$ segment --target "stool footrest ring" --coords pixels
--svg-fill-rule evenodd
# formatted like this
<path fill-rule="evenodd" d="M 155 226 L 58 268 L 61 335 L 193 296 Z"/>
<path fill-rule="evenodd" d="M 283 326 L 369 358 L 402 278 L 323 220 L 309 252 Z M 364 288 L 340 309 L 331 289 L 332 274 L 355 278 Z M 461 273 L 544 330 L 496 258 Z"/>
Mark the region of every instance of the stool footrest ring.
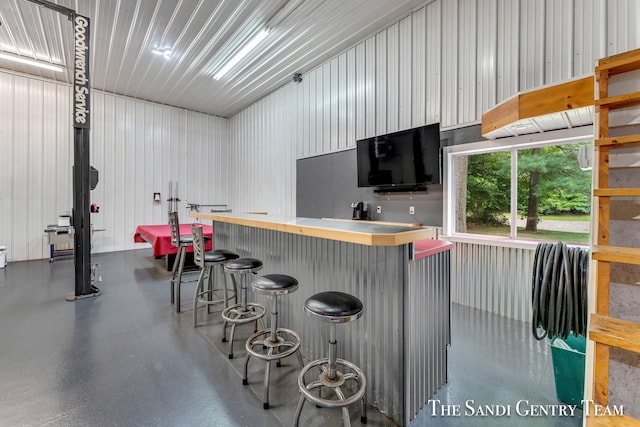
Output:
<path fill-rule="evenodd" d="M 271 340 L 271 329 L 264 329 L 255 333 L 248 338 L 246 342 L 246 351 L 252 356 L 258 359 L 266 361 L 279 360 L 294 354 L 300 348 L 301 340 L 298 334 L 290 329 L 277 328 L 278 341 Z M 264 346 L 270 354 L 259 352 L 253 349 L 254 346 Z M 284 351 L 280 352 L 282 347 L 288 348 Z M 282 337 L 288 335 L 288 340 Z M 272 349 L 278 350 L 277 354 Z M 264 336 L 264 339 L 259 339 Z"/>
<path fill-rule="evenodd" d="M 243 324 L 255 321 L 264 317 L 265 313 L 265 309 L 262 305 L 254 303 L 247 303 L 246 306 L 242 304 L 236 304 L 224 310 L 221 315 L 225 321 L 234 324 Z"/>
<path fill-rule="evenodd" d="M 351 362 L 338 358 L 336 360 L 336 364 L 347 368 L 353 371 L 353 373 L 345 373 L 339 372 L 333 385 L 328 381 L 327 375 L 329 362 L 329 358 L 321 358 L 313 361 L 306 365 L 301 371 L 298 377 L 298 383 L 299 389 L 304 398 L 318 406 L 330 408 L 338 408 L 348 406 L 361 400 L 365 394 L 366 386 L 366 378 L 363 372 L 358 366 Z M 311 391 L 320 387 L 331 388 L 337 399 L 325 399 L 313 394 Z M 345 397 L 341 390 L 341 388 L 347 380 L 353 380 L 358 384 L 358 388 L 350 397 Z M 312 368 L 320 367 L 322 371 L 316 380 L 308 384 L 305 383 L 305 376 Z"/>

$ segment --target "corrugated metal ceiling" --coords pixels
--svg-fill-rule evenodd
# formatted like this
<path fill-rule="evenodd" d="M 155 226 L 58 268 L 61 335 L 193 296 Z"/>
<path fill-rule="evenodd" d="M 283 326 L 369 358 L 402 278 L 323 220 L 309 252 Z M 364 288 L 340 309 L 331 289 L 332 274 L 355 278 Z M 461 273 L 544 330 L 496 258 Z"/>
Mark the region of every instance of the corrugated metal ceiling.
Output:
<path fill-rule="evenodd" d="M 91 19 L 91 86 L 96 89 L 225 117 L 231 116 L 291 80 L 294 73 L 305 73 L 349 47 L 389 25 L 429 1 L 419 0 L 131 0 L 54 0 L 50 2 L 71 9 Z M 22 73 L 32 74 L 62 82 L 71 82 L 73 57 L 71 24 L 66 16 L 26 0 L 1 0 L 0 5 L 0 50 L 63 65 L 67 69 L 63 73 L 41 70 L 0 59 L 0 67 Z M 212 77 L 225 59 L 248 39 L 266 25 L 272 29 L 265 40 L 223 78 L 217 81 Z M 169 59 L 153 53 L 153 49 L 171 50 Z"/>

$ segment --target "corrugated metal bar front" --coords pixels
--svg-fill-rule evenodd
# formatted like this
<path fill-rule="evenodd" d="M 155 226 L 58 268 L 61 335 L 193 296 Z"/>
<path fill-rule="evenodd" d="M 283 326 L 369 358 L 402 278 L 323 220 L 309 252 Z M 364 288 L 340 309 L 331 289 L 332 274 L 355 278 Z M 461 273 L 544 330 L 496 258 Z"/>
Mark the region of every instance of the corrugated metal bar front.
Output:
<path fill-rule="evenodd" d="M 451 342 L 450 323 L 450 251 L 445 251 L 411 263 L 410 270 L 410 284 L 407 294 L 407 350 L 405 351 L 407 359 L 407 420 L 413 419 L 424 405 L 447 380 L 447 349 Z"/>
<path fill-rule="evenodd" d="M 453 252 L 452 285 L 451 296 L 452 302 L 499 314 L 511 318 L 524 321 L 531 321 L 531 297 L 530 292 L 533 258 L 536 249 L 527 249 L 497 246 L 488 244 L 469 243 L 457 242 Z"/>
<path fill-rule="evenodd" d="M 364 316 L 355 322 L 338 326 L 338 356 L 356 363 L 367 375 L 367 390 L 366 399 L 381 411 L 401 424 L 408 423 L 409 417 L 405 397 L 416 401 L 409 406 L 415 413 L 421 406 L 446 379 L 446 344 L 449 340 L 448 293 L 448 262 L 443 269 L 440 258 L 435 257 L 413 262 L 409 261 L 409 245 L 393 247 L 379 247 L 360 245 L 231 224 L 214 222 L 215 247 L 236 251 L 239 255 L 260 258 L 265 264 L 260 274 L 281 273 L 295 277 L 300 283 L 298 290 L 282 299 L 279 312 L 282 326 L 296 330 L 302 338 L 302 350 L 305 357 L 314 359 L 327 356 L 328 325 L 315 321 L 303 312 L 303 304 L 308 297 L 320 291 L 339 290 L 357 296 L 364 304 Z M 415 367 L 406 368 L 408 357 L 405 345 L 405 336 L 408 332 L 415 336 L 416 345 L 409 348 Z M 268 302 L 264 296 L 252 295 L 260 304 Z M 407 374 L 411 377 L 411 388 L 405 388 Z M 410 300 L 410 316 L 405 315 Z M 437 326 L 438 331 L 424 331 Z M 421 386 L 426 379 L 430 383 L 426 386 Z M 410 295 L 405 294 L 407 289 L 412 289 Z"/>

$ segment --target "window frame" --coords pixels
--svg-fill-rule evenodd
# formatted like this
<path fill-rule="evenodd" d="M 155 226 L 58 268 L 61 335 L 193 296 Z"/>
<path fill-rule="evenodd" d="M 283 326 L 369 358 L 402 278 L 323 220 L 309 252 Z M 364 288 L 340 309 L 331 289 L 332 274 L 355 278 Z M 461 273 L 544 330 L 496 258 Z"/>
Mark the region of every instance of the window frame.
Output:
<path fill-rule="evenodd" d="M 506 246 L 528 248 L 535 247 L 538 242 L 524 239 L 518 239 L 516 235 L 517 225 L 514 221 L 510 221 L 510 237 L 504 237 L 454 232 L 455 220 L 455 157 L 503 151 L 511 151 L 511 188 L 516 190 L 511 192 L 511 203 L 510 214 L 512 219 L 517 216 L 517 175 L 513 173 L 517 166 L 517 151 L 523 149 L 582 142 L 594 139 L 593 125 L 579 127 L 511 137 L 449 146 L 443 147 L 443 222 L 442 237 L 449 240 L 473 243 L 489 242 Z"/>

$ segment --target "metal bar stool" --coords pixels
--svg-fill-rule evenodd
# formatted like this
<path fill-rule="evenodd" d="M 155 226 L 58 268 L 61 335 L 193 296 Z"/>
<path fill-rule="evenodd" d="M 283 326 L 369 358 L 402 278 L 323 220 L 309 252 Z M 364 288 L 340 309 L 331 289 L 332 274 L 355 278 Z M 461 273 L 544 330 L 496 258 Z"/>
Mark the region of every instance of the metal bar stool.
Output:
<path fill-rule="evenodd" d="M 278 327 L 278 296 L 294 292 L 298 287 L 298 281 L 293 277 L 282 274 L 270 274 L 259 277 L 253 281 L 252 287 L 255 292 L 269 296 L 272 302 L 270 328 L 261 330 L 249 337 L 246 343 L 246 349 L 247 353 L 244 367 L 243 384 L 248 385 L 247 375 L 249 361 L 251 356 L 266 362 L 266 367 L 264 380 L 263 409 L 269 409 L 269 386 L 271 362 L 277 359 L 277 365 L 280 366 L 281 359 L 296 354 L 301 369 L 303 365 L 303 361 L 299 350 L 301 342 L 298 334 L 292 330 Z"/>
<path fill-rule="evenodd" d="M 360 368 L 351 362 L 337 358 L 336 324 L 354 321 L 361 317 L 363 310 L 363 304 L 357 297 L 341 292 L 329 291 L 315 294 L 305 301 L 305 311 L 318 320 L 330 323 L 329 357 L 315 360 L 306 365 L 301 371 L 298 377 L 298 385 L 301 395 L 296 410 L 294 421 L 294 426 L 298 426 L 301 412 L 306 399 L 319 407 L 334 408 L 342 408 L 344 427 L 350 427 L 350 420 L 348 406 L 358 401 L 361 403 L 361 423 L 367 423 L 365 397 L 366 377 Z M 319 367 L 320 371 L 315 380 L 308 382 L 305 375 L 315 368 Z M 339 366 L 345 368 L 351 372 L 344 373 L 338 369 Z M 348 382 L 354 382 L 356 387 L 347 387 Z M 322 393 L 323 389 L 328 389 L 328 393 Z M 311 393 L 317 389 L 317 396 Z"/>
<path fill-rule="evenodd" d="M 224 271 L 230 274 L 232 279 L 234 288 L 237 289 L 237 281 L 236 276 L 240 276 L 241 299 L 239 303 L 225 309 L 222 313 L 222 317 L 224 320 L 222 341 L 227 343 L 226 334 L 227 323 L 231 324 L 229 353 L 228 355 L 229 359 L 233 359 L 233 345 L 236 326 L 252 322 L 255 322 L 254 334 L 257 330 L 257 322 L 265 315 L 265 307 L 259 304 L 247 302 L 247 288 L 245 276 L 250 273 L 256 274 L 262 268 L 263 264 L 260 260 L 253 258 L 239 258 L 228 261 L 224 265 Z"/>
<path fill-rule="evenodd" d="M 237 304 L 237 289 L 233 289 L 232 295 L 229 295 L 226 277 L 223 267 L 224 263 L 230 260 L 239 258 L 239 255 L 224 249 L 218 249 L 209 251 L 205 251 L 205 239 L 203 233 L 202 226 L 198 224 L 191 224 L 192 231 L 194 254 L 194 262 L 201 270 L 195 290 L 193 305 L 193 326 L 197 327 L 197 313 L 200 303 L 207 307 L 207 314 L 211 305 L 222 303 L 224 304 L 224 308 L 228 308 L 230 299 L 234 299 Z M 220 267 L 219 269 L 223 277 L 223 288 L 214 288 L 214 276 L 216 266 Z M 222 298 L 214 299 L 214 295 L 221 290 L 223 294 Z M 207 277 L 207 289 L 204 289 L 204 280 L 205 274 Z"/>
<path fill-rule="evenodd" d="M 183 236 L 180 235 L 180 227 L 178 215 L 176 211 L 168 212 L 171 237 L 171 244 L 179 249 L 173 264 L 172 275 L 170 283 L 171 287 L 171 304 L 175 303 L 177 312 L 181 311 L 180 303 L 181 299 L 181 285 L 183 281 L 184 266 L 187 248 L 193 245 L 193 237 L 189 235 Z M 196 280 L 189 280 L 189 282 Z"/>

